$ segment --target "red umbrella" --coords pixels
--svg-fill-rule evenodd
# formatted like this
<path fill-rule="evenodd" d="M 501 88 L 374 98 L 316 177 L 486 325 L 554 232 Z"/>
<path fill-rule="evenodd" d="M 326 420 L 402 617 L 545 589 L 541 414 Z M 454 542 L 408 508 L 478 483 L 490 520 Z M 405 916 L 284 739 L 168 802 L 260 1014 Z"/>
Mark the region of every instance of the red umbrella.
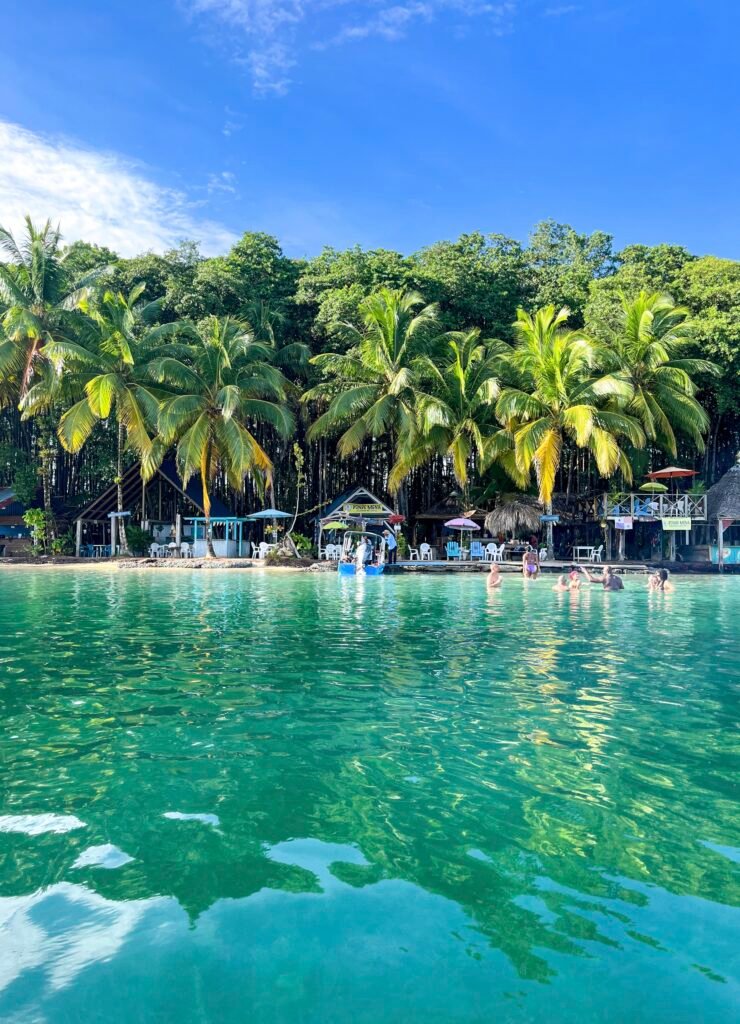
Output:
<path fill-rule="evenodd" d="M 405 522 L 405 516 L 400 514 L 394 513 L 387 518 L 387 522 L 392 525 L 396 525 Z"/>
<path fill-rule="evenodd" d="M 668 479 L 693 476 L 697 475 L 698 471 L 674 466 L 670 466 L 663 469 L 646 474 L 651 479 Z"/>

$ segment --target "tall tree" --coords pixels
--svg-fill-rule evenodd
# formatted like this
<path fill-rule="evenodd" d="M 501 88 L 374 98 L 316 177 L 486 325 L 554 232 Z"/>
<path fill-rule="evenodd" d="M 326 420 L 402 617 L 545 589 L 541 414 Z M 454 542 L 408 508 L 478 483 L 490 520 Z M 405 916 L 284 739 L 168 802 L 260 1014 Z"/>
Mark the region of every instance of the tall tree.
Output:
<path fill-rule="evenodd" d="M 0 299 L 7 305 L 1 320 L 5 337 L 0 343 L 0 376 L 6 383 L 0 395 L 12 393 L 18 401 L 24 398 L 37 368 L 43 362 L 50 342 L 73 339 L 80 324 L 80 304 L 89 294 L 90 288 L 110 269 L 104 265 L 87 271 L 75 280 L 71 280 L 65 268 L 65 254 L 61 250 L 61 234 L 48 220 L 40 229 L 26 216 L 24 237 L 18 242 L 9 230 L 0 226 L 0 249 L 10 258 L 7 264 L 0 263 Z M 48 417 L 41 427 L 40 453 L 45 507 L 49 521 L 53 522 L 51 503 L 51 478 L 55 451 L 53 419 Z"/>
<path fill-rule="evenodd" d="M 127 445 L 137 454 L 145 471 L 152 468 L 158 457 L 156 438 L 159 403 L 144 369 L 158 348 L 177 328 L 173 325 L 152 326 L 159 313 L 160 302 L 144 303 L 140 301 L 146 285 L 140 283 L 126 296 L 108 291 L 96 306 L 83 301 L 82 307 L 89 317 L 90 325 L 79 341 L 50 341 L 47 350 L 50 359 L 65 368 L 65 378 L 71 382 L 74 400 L 61 417 L 57 434 L 62 445 L 69 452 L 78 452 L 90 437 L 97 423 L 113 415 L 117 423 L 116 470 L 117 512 L 124 512 L 122 484 L 124 450 Z M 47 381 L 43 380 L 30 389 L 23 402 L 26 413 L 54 404 Z M 124 520 L 118 516 L 119 540 L 122 552 L 129 553 Z"/>
<path fill-rule="evenodd" d="M 285 380 L 279 369 L 271 364 L 272 350 L 268 345 L 254 341 L 248 324 L 228 318 L 209 317 L 199 323 L 197 329 L 183 325 L 183 343 L 177 346 L 176 353 L 155 358 L 148 367 L 151 378 L 172 391 L 162 402 L 158 422 L 163 444 L 176 444 L 176 457 L 180 474 L 185 484 L 196 472 L 200 475 L 203 497 L 207 555 L 213 558 L 210 488 L 219 468 L 224 472 L 231 487 L 240 491 L 248 472 L 271 484 L 273 463 L 252 432 L 254 423 L 268 423 L 282 436 L 288 436 L 293 425 L 293 418 L 285 403 Z"/>
<path fill-rule="evenodd" d="M 326 353 L 313 357 L 311 362 L 323 371 L 328 379 L 305 392 L 304 401 L 328 401 L 328 407 L 311 426 L 308 433 L 309 440 L 341 432 L 338 444 L 339 455 L 346 457 L 358 449 L 368 438 L 387 437 L 392 460 L 401 465 L 414 449 L 417 436 L 414 365 L 416 359 L 424 353 L 437 320 L 437 308 L 426 304 L 419 293 L 383 288 L 364 299 L 360 304 L 361 327 L 346 323 L 337 326 L 337 333 L 348 342 L 347 354 Z M 393 467 L 390 476 L 391 486 L 400 492 L 402 475 Z"/>
<path fill-rule="evenodd" d="M 647 438 L 675 457 L 677 453 L 675 430 L 688 435 L 698 450 L 702 451 L 709 418 L 695 396 L 697 389 L 691 375 L 698 373 L 716 373 L 716 368 L 710 361 L 683 357 L 692 337 L 688 310 L 675 304 L 669 295 L 642 291 L 633 299 L 621 294 L 622 311 L 618 327 L 601 350 L 600 356 L 604 365 L 630 384 L 631 395 L 626 409 L 640 421 Z"/>
<path fill-rule="evenodd" d="M 601 476 L 609 476 L 619 468 L 627 481 L 632 479 L 631 467 L 618 442 L 619 437 L 627 437 L 636 447 L 644 444 L 644 434 L 637 420 L 616 408 L 605 408 L 606 402 L 615 404 L 632 399 L 632 389 L 624 379 L 612 374 L 594 374 L 598 353 L 592 342 L 579 332 L 566 329 L 569 310 L 546 306 L 533 316 L 520 309 L 515 325 L 517 340 L 509 360 L 518 384 L 503 389 L 497 402 L 496 413 L 512 443 L 516 476 L 521 484 L 535 467 L 540 498 L 548 515 L 552 513 L 552 496 L 565 440 L 570 439 L 576 446 L 590 449 Z M 549 557 L 553 557 L 552 522 L 547 522 L 547 541 Z"/>
<path fill-rule="evenodd" d="M 391 486 L 395 485 L 413 468 L 428 462 L 435 454 L 452 459 L 453 473 L 467 500 L 471 459 L 475 457 L 481 470 L 485 468 L 491 456 L 491 440 L 497 428 L 494 412 L 494 402 L 499 393 L 499 378 L 509 347 L 502 343 L 481 339 L 480 330 L 476 328 L 466 332 L 450 332 L 447 336 L 447 353 L 443 361 L 422 355 L 415 364 L 415 372 L 419 380 L 419 390 L 416 396 L 417 442 L 405 459 L 399 459 L 391 476 Z"/>

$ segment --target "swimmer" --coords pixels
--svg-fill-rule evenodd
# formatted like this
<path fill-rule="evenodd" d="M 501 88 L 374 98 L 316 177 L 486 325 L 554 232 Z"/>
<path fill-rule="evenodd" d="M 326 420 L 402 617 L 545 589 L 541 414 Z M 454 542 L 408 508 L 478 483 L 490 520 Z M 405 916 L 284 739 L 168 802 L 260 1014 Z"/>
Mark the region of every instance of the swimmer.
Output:
<path fill-rule="evenodd" d="M 675 588 L 669 581 L 669 573 L 667 569 L 661 568 L 657 573 L 657 583 L 654 589 L 665 592 L 672 592 Z"/>
<path fill-rule="evenodd" d="M 585 575 L 588 582 L 602 585 L 605 591 L 614 591 L 623 590 L 624 586 L 620 577 L 615 574 L 610 565 L 604 565 L 602 576 L 594 576 L 589 573 L 584 566 L 580 566 L 581 572 Z"/>
<path fill-rule="evenodd" d="M 498 564 L 494 562 L 491 565 L 487 580 L 487 588 L 496 588 L 500 587 L 502 582 Z"/>
<path fill-rule="evenodd" d="M 558 582 L 552 587 L 553 591 L 558 592 L 567 592 L 570 588 L 568 578 L 565 574 L 559 575 Z"/>
<path fill-rule="evenodd" d="M 522 563 L 522 572 L 525 579 L 533 580 L 538 578 L 540 569 L 538 552 L 535 548 L 524 552 Z"/>
<path fill-rule="evenodd" d="M 568 581 L 570 590 L 576 591 L 580 590 L 581 586 L 581 580 L 579 574 L 577 570 L 572 570 L 569 574 Z"/>

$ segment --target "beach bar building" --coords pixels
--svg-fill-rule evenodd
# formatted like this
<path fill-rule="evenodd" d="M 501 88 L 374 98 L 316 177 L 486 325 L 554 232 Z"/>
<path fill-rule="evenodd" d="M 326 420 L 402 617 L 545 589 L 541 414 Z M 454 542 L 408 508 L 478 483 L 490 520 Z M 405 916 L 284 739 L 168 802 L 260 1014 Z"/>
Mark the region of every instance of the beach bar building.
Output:
<path fill-rule="evenodd" d="M 706 498 L 708 524 L 716 527 L 716 545 L 712 544 L 710 534 L 710 560 L 719 566 L 721 572 L 726 564 L 740 566 L 740 530 L 736 524 L 740 523 L 740 450 L 736 455 L 736 462 L 725 475 L 707 491 Z"/>
<path fill-rule="evenodd" d="M 200 479 L 194 475 L 185 487 L 173 459 L 166 459 L 148 482 L 142 480 L 139 463 L 132 465 L 122 477 L 123 505 L 129 520 L 150 531 L 155 542 L 163 544 L 172 543 L 179 548 L 182 541 L 196 541 L 198 532 L 203 551 L 195 550 L 194 554 L 205 553 L 205 543 L 202 525 L 198 527 L 204 515 L 203 497 Z M 75 520 L 75 555 L 107 556 L 115 553 L 115 518 L 117 511 L 117 487 L 114 483 L 78 514 Z M 236 554 L 240 545 L 243 520 L 238 520 L 221 500 L 211 496 L 211 515 L 216 554 L 224 540 L 230 552 Z"/>

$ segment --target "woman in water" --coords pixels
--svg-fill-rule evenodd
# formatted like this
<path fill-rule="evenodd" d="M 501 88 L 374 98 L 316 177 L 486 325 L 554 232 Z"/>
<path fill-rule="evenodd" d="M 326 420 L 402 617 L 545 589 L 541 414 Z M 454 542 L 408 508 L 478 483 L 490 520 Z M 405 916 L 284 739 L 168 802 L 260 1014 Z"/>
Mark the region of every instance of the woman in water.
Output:
<path fill-rule="evenodd" d="M 565 592 L 570 589 L 569 584 L 568 578 L 565 574 L 559 575 L 558 582 L 553 587 L 552 589 L 557 592 Z"/>
<path fill-rule="evenodd" d="M 669 573 L 667 569 L 662 568 L 651 575 L 648 585 L 650 590 L 666 592 L 672 592 L 674 588 L 673 584 L 669 582 Z"/>
<path fill-rule="evenodd" d="M 522 561 L 522 572 L 525 579 L 535 580 L 539 574 L 539 558 L 537 549 L 530 549 L 524 553 Z"/>
<path fill-rule="evenodd" d="M 498 564 L 494 562 L 491 566 L 487 581 L 487 588 L 497 588 L 501 586 L 501 577 Z"/>

